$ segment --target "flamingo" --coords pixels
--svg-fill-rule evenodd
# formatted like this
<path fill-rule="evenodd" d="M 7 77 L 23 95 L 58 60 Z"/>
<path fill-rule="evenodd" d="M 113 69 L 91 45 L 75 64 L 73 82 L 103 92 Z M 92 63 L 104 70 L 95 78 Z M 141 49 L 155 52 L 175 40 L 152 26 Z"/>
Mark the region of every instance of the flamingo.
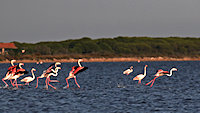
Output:
<path fill-rule="evenodd" d="M 84 60 L 80 59 L 78 61 L 78 66 L 73 66 L 71 71 L 70 72 L 68 77 L 66 78 L 67 88 L 69 88 L 69 85 L 68 80 L 72 78 L 74 78 L 76 84 L 80 89 L 80 85 L 77 83 L 76 76 L 79 72 L 86 71 L 84 70 L 88 69 L 88 67 L 84 67 L 79 63 Z"/>
<path fill-rule="evenodd" d="M 155 81 L 155 79 L 164 75 L 171 76 L 173 71 L 177 71 L 177 69 L 176 68 L 172 68 L 170 71 L 170 74 L 168 71 L 164 71 L 161 69 L 159 69 L 155 75 L 153 76 L 155 76 L 154 79 L 153 79 L 149 82 L 145 85 L 149 85 L 151 83 L 150 87 L 152 87 Z"/>
<path fill-rule="evenodd" d="M 44 70 L 42 75 L 38 77 L 37 78 L 37 83 L 35 88 L 39 87 L 38 86 L 38 80 L 39 78 L 43 78 L 47 77 L 50 72 L 52 72 L 54 65 L 55 67 L 55 69 L 58 65 L 62 65 L 61 64 L 60 62 L 57 62 L 52 64 L 46 69 L 48 70 Z"/>
<path fill-rule="evenodd" d="M 30 82 L 31 82 L 35 79 L 35 75 L 34 75 L 33 71 L 35 71 L 37 70 L 33 68 L 31 69 L 32 77 L 30 76 L 26 77 L 21 80 L 21 82 L 26 82 L 25 85 L 27 85 L 28 83 L 28 86 Z"/>
<path fill-rule="evenodd" d="M 144 70 L 144 74 L 140 74 L 133 78 L 133 80 L 138 80 L 138 84 L 141 84 L 141 80 L 146 76 L 146 69 L 148 66 L 149 65 L 145 65 Z"/>
<path fill-rule="evenodd" d="M 48 82 L 60 82 L 57 80 L 50 80 L 50 76 L 57 76 L 58 74 L 58 70 L 62 68 L 60 67 L 56 67 L 54 71 L 52 68 L 52 70 L 48 75 L 46 78 L 46 82 L 45 80 L 46 84 L 46 89 L 48 89 L 48 85 L 55 89 L 57 89 Z"/>
<path fill-rule="evenodd" d="M 172 76 L 173 72 L 174 71 L 178 71 L 178 69 L 177 68 L 173 68 L 170 70 L 170 74 L 165 74 L 168 76 Z"/>
<path fill-rule="evenodd" d="M 21 76 L 28 73 L 28 72 L 20 66 L 24 65 L 24 63 L 19 63 L 18 68 L 20 69 L 17 69 L 16 73 L 10 77 L 9 76 L 9 80 L 14 79 L 13 86 L 16 86 L 18 89 L 18 85 L 19 85 L 21 84 L 17 84 L 17 79 Z M 14 83 L 15 83 L 15 84 L 14 85 Z"/>
<path fill-rule="evenodd" d="M 132 71 L 133 73 L 133 66 L 131 66 L 131 67 L 123 72 L 123 74 L 129 75 Z"/>
<path fill-rule="evenodd" d="M 11 62 L 11 65 L 8 69 L 5 77 L 1 79 L 3 80 L 2 81 L 6 84 L 5 87 L 6 87 L 10 86 L 4 81 L 7 80 L 16 72 L 16 69 L 17 65 L 14 65 L 14 62 L 16 62 L 16 60 L 11 60 L 10 64 Z M 10 79 L 10 81 L 12 85 L 12 81 Z"/>

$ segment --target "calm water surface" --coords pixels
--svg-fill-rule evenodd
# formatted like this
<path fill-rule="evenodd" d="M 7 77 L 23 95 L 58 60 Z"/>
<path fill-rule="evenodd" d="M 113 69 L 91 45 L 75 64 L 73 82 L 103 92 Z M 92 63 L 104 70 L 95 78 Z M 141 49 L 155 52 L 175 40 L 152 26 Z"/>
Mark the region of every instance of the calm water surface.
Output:
<path fill-rule="evenodd" d="M 182 113 L 187 112 L 192 113 L 196 113 L 200 112 L 200 61 L 184 61 L 168 62 L 163 62 L 113 62 L 91 63 L 82 63 L 83 66 L 89 67 L 89 69 L 77 75 L 77 81 L 82 88 L 78 89 L 73 79 L 69 79 L 70 88 L 66 89 L 66 84 L 65 79 L 71 69 L 72 66 L 77 65 L 76 63 L 63 63 L 57 77 L 53 77 L 50 79 L 56 79 L 60 81 L 60 83 L 50 83 L 58 89 L 56 90 L 52 89 L 46 90 L 44 89 L 45 83 L 45 79 L 39 79 L 39 88 L 35 89 L 36 81 L 31 82 L 29 86 L 20 87 L 19 89 L 11 88 L 0 88 L 0 111 L 12 113 L 19 112 L 57 112 L 62 113 L 71 112 L 79 112 L 83 113 L 90 112 L 101 112 L 105 113 L 116 112 L 148 112 L 173 113 L 178 112 Z M 166 76 L 160 77 L 156 80 L 153 87 L 146 86 L 145 84 L 151 80 L 158 69 L 169 70 L 173 67 L 177 67 L 178 71 L 173 73 L 171 77 Z M 33 67 L 37 69 L 34 75 L 39 76 L 51 63 L 46 63 L 41 65 L 37 65 L 32 63 L 25 63 L 24 68 L 30 72 L 31 68 Z M 133 81 L 132 78 L 141 73 L 143 73 L 143 69 L 146 64 L 148 65 L 147 70 L 147 76 L 142 80 L 142 84 L 138 86 L 137 81 Z M 3 78 L 10 64 L 0 64 L 1 79 Z M 134 66 L 134 72 L 127 76 L 121 73 L 132 65 Z M 19 78 L 18 83 L 24 77 L 30 75 L 30 73 Z M 5 85 L 1 80 L 0 85 L 2 87 Z"/>

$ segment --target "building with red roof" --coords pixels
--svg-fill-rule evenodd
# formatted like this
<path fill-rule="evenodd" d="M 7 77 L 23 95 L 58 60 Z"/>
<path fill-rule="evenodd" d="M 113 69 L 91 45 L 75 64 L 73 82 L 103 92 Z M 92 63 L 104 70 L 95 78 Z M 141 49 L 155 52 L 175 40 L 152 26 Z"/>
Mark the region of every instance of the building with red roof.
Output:
<path fill-rule="evenodd" d="M 2 49 L 1 55 L 2 54 L 6 53 L 5 52 L 5 49 L 17 49 L 17 48 L 14 43 L 0 43 L 0 49 Z"/>

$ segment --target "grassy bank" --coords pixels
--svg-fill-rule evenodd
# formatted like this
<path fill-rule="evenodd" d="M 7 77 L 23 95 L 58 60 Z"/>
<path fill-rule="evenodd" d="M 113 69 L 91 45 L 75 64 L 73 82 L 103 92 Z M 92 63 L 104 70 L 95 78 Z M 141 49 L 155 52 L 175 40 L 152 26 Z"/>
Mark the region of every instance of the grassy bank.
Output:
<path fill-rule="evenodd" d="M 128 58 L 122 57 L 120 58 L 81 58 L 85 61 L 83 62 L 129 62 L 133 61 L 137 62 L 148 61 L 200 61 L 200 57 L 198 58 L 191 58 L 187 57 L 183 58 L 178 58 L 162 57 L 141 57 L 143 58 L 137 57 L 130 57 Z M 57 59 L 53 58 L 55 59 L 43 59 L 37 60 L 35 59 L 31 60 L 25 59 L 17 60 L 17 62 L 31 63 L 44 62 L 42 63 L 57 62 L 77 62 L 78 58 L 61 59 Z M 10 63 L 10 62 L 7 58 L 7 60 L 0 61 L 0 63 Z"/>

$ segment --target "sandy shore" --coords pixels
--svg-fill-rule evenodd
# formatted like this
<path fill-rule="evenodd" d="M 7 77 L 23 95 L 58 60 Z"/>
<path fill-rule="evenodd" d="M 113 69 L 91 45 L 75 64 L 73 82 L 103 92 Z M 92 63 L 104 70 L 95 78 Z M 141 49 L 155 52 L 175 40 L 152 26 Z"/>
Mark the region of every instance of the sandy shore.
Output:
<path fill-rule="evenodd" d="M 138 58 L 132 57 L 134 58 L 83 58 L 84 62 L 127 62 L 134 61 L 138 62 L 145 61 L 200 61 L 200 58 L 187 58 L 189 57 L 181 58 L 177 58 L 161 57 L 148 57 Z M 38 60 L 17 60 L 17 62 L 32 63 L 41 62 L 45 63 L 46 62 L 77 62 L 77 59 L 70 58 L 72 59 L 57 59 L 49 60 L 49 59 L 37 61 Z M 10 61 L 8 60 L 4 60 L 6 61 L 0 61 L 0 63 L 10 63 Z"/>

